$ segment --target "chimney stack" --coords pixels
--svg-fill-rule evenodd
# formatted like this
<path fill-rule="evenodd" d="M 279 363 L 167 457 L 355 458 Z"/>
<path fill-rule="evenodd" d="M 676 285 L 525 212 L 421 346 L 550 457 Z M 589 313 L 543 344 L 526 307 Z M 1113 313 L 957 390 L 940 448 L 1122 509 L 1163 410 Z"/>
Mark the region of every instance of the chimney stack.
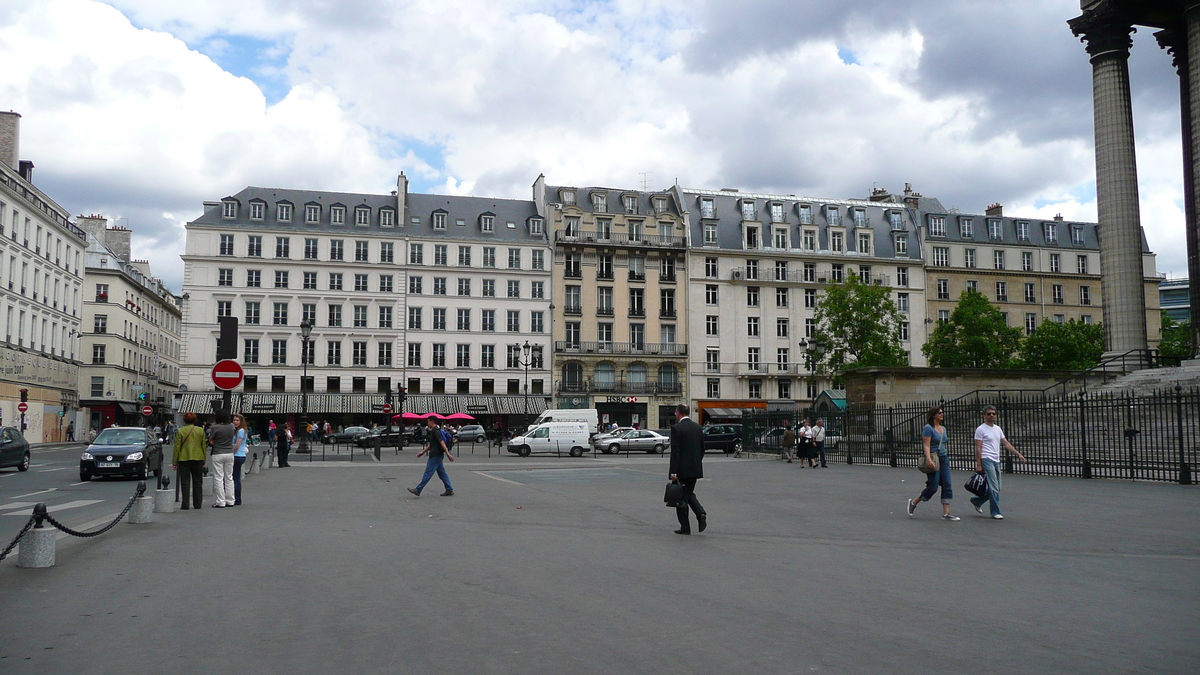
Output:
<path fill-rule="evenodd" d="M 405 227 L 409 224 L 406 221 L 406 204 L 408 193 L 408 179 L 402 170 L 397 179 L 397 188 L 396 192 L 397 202 L 397 227 Z"/>
<path fill-rule="evenodd" d="M 988 216 L 1003 216 L 1003 206 L 999 203 L 994 203 L 986 208 L 985 214 Z"/>
<path fill-rule="evenodd" d="M 1059 222 L 1063 222 L 1063 217 L 1061 213 L 1054 215 L 1054 220 Z"/>
<path fill-rule="evenodd" d="M 20 171 L 19 160 L 20 114 L 13 112 L 0 112 L 0 161 L 17 171 Z"/>

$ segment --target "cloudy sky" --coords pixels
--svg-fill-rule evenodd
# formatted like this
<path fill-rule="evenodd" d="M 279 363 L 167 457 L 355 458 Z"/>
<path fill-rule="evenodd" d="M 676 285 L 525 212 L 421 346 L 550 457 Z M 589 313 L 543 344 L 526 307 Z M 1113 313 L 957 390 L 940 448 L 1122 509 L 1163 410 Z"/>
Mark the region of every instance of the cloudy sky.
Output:
<path fill-rule="evenodd" d="M 526 198 L 539 172 L 553 184 L 668 187 L 736 188 L 834 198 L 864 198 L 875 184 L 898 192 L 904 184 L 969 213 L 1001 201 L 1007 214 L 1095 219 L 1090 69 L 1085 52 L 1064 22 L 1079 13 L 1077 0 L 520 0 L 486 2 L 479 0 L 0 0 L 0 108 L 22 113 L 22 157 L 36 162 L 35 182 L 73 214 L 102 214 L 134 229 L 134 251 L 176 290 L 182 283 L 183 224 L 201 214 L 201 205 L 251 185 L 387 193 L 404 170 L 414 191 Z M 1144 226 L 1162 272 L 1185 276 L 1177 77 L 1149 30 L 1141 29 L 1131 58 Z"/>

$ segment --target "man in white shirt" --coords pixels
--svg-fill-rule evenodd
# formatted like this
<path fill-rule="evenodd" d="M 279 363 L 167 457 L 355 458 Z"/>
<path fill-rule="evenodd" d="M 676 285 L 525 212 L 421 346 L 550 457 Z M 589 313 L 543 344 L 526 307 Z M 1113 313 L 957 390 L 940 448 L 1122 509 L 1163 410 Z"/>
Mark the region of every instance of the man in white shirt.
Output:
<path fill-rule="evenodd" d="M 1024 463 L 1027 459 L 1010 444 L 1001 428 L 995 424 L 997 417 L 997 410 L 993 405 L 984 408 L 984 422 L 975 430 L 976 462 L 976 471 L 985 474 L 988 483 L 989 493 L 988 497 L 974 497 L 970 500 L 977 513 L 982 514 L 982 504 L 989 501 L 992 519 L 1003 520 L 999 503 L 1001 485 L 1000 448 L 1002 447 L 1013 453 Z"/>
<path fill-rule="evenodd" d="M 821 468 L 827 468 L 826 460 L 824 450 L 824 446 L 826 435 L 823 417 L 816 420 L 816 425 L 812 428 L 813 440 L 820 462 Z"/>

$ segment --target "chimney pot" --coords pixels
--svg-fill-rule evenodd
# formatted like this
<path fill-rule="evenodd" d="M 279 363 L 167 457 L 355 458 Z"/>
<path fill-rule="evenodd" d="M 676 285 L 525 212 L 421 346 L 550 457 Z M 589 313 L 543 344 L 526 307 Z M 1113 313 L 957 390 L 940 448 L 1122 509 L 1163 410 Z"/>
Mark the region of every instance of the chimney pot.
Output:
<path fill-rule="evenodd" d="M 1003 216 L 1003 206 L 999 203 L 993 203 L 987 207 L 986 212 L 985 212 L 987 216 Z"/>

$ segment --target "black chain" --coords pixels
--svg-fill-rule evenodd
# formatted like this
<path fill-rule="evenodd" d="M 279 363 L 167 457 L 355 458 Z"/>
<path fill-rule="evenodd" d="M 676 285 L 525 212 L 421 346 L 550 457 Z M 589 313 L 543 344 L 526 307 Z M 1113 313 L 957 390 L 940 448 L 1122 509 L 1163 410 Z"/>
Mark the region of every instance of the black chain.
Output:
<path fill-rule="evenodd" d="M 136 500 L 143 495 L 145 488 L 144 482 L 140 482 L 134 495 L 121 513 L 110 523 L 101 530 L 85 533 L 78 532 L 67 527 L 59 522 L 47 513 L 46 518 L 50 523 L 63 532 L 69 535 L 84 538 L 97 536 L 106 532 L 122 520 L 131 508 Z"/>
<path fill-rule="evenodd" d="M 16 546 L 25 534 L 32 528 L 36 520 L 32 515 L 29 520 L 21 531 L 9 545 L 0 554 L 0 561 L 7 557 Z"/>

